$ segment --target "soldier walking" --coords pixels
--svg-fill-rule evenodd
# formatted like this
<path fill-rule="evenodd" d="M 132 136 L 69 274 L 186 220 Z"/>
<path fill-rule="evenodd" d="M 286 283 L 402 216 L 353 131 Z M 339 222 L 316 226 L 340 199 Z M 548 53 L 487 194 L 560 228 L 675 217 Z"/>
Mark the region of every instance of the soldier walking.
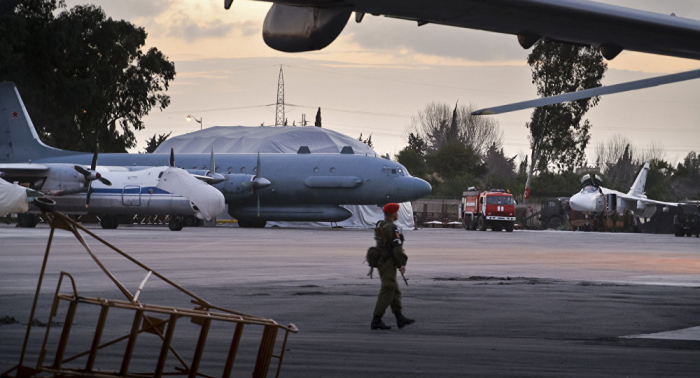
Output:
<path fill-rule="evenodd" d="M 415 322 L 415 320 L 404 317 L 402 313 L 401 294 L 397 281 L 397 269 L 404 275 L 408 258 L 403 249 L 403 237 L 394 222 L 398 219 L 399 204 L 389 203 L 382 208 L 385 216 L 384 221 L 379 221 L 375 230 L 375 238 L 377 242 L 377 248 L 382 252 L 378 267 L 381 281 L 381 287 L 375 307 L 371 324 L 371 329 L 387 330 L 392 328 L 381 320 L 389 305 L 396 318 L 397 325 L 400 329 Z"/>

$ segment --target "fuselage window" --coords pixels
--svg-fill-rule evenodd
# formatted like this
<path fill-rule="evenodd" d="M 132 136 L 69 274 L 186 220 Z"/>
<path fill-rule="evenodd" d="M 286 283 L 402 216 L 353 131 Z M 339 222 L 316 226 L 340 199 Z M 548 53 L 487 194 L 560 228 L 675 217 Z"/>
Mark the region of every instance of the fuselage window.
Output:
<path fill-rule="evenodd" d="M 245 173 L 245 167 L 241 167 L 240 170 L 241 173 Z"/>
<path fill-rule="evenodd" d="M 330 167 L 330 172 L 333 173 L 337 170 L 333 167 L 331 169 Z"/>
<path fill-rule="evenodd" d="M 397 174 L 397 170 L 396 169 L 392 169 L 392 174 Z"/>
<path fill-rule="evenodd" d="M 161 171 L 158 176 L 159 179 L 163 176 L 164 172 L 165 171 Z"/>
<path fill-rule="evenodd" d="M 233 169 L 232 167 L 228 167 L 228 174 L 231 174 Z"/>
<path fill-rule="evenodd" d="M 319 168 L 317 167 L 315 167 L 313 171 L 315 172 L 313 173 L 318 173 L 319 172 Z"/>

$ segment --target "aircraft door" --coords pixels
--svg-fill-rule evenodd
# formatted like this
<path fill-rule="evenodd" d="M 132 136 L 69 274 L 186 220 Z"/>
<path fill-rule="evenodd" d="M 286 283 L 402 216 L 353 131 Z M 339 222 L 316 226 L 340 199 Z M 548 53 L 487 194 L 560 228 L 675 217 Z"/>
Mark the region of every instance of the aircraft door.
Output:
<path fill-rule="evenodd" d="M 136 185 L 125 185 L 122 191 L 122 202 L 124 206 L 141 206 L 141 187 Z"/>

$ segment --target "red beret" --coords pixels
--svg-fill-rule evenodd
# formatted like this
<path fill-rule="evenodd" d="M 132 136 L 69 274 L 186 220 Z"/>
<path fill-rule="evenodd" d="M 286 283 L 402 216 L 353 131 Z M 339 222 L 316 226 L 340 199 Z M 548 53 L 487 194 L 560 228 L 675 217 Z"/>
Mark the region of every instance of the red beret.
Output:
<path fill-rule="evenodd" d="M 395 203 L 388 203 L 382 209 L 384 213 L 389 214 L 397 213 L 398 212 L 400 207 L 399 204 Z"/>

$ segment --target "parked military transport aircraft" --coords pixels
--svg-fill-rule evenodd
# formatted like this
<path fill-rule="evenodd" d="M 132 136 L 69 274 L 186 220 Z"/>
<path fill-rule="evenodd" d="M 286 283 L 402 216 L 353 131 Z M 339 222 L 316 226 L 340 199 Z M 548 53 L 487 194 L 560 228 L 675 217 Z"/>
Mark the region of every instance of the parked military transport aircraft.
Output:
<path fill-rule="evenodd" d="M 160 215 L 171 215 L 170 230 L 179 231 L 185 225 L 194 225 L 198 219 L 212 219 L 224 210 L 224 198 L 221 192 L 194 177 L 183 169 L 172 167 L 147 168 L 131 171 L 122 167 L 93 167 L 87 168 L 65 163 L 32 164 L 22 163 L 0 164 L 0 174 L 6 180 L 19 182 L 40 190 L 45 199 L 55 202 L 54 209 L 69 214 L 83 214 L 89 212 L 101 215 L 100 221 L 103 228 L 114 229 L 118 227 L 118 215 L 131 215 L 137 213 Z M 21 227 L 33 227 L 36 223 L 36 218 L 30 214 L 20 214 L 18 222 Z M 39 209 L 32 208 L 34 213 Z"/>
<path fill-rule="evenodd" d="M 629 193 L 622 193 L 617 191 L 602 187 L 602 180 L 596 175 L 587 174 L 582 177 L 581 181 L 583 188 L 580 192 L 571 197 L 569 204 L 573 210 L 586 213 L 599 213 L 605 211 L 616 211 L 620 214 L 624 214 L 627 210 L 632 210 L 637 217 L 648 218 L 652 217 L 656 211 L 657 205 L 670 206 L 678 206 L 677 203 L 662 202 L 648 199 L 644 193 L 647 176 L 650 166 L 649 162 L 646 162 L 630 189 Z"/>
<path fill-rule="evenodd" d="M 381 205 L 391 202 L 405 202 L 418 199 L 430 193 L 431 187 L 426 181 L 411 176 L 402 165 L 382 158 L 354 154 L 350 147 L 345 147 L 340 154 L 312 154 L 307 147 L 302 146 L 297 154 L 217 154 L 218 169 L 225 180 L 213 185 L 223 193 L 229 208 L 228 212 L 244 227 L 264 226 L 267 221 L 340 221 L 348 218 L 353 214 L 340 205 Z M 39 139 L 17 89 L 12 82 L 0 83 L 0 164 L 17 163 L 46 165 L 60 163 L 89 165 L 93 158 L 92 154 L 57 149 L 47 146 Z M 132 170 L 136 167 L 156 167 L 168 164 L 168 154 L 130 154 L 108 153 L 100 155 L 100 163 L 106 166 L 123 167 Z M 192 172 L 199 170 L 206 171 L 211 158 L 210 154 L 182 154 L 177 156 L 175 164 Z"/>

